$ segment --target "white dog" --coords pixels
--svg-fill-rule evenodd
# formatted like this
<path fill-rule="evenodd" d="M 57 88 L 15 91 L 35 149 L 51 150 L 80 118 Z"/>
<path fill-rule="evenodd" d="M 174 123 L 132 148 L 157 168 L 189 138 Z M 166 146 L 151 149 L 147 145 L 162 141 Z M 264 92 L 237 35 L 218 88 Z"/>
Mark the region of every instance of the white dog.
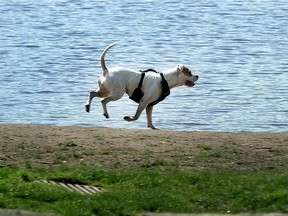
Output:
<path fill-rule="evenodd" d="M 167 70 L 162 73 L 157 73 L 153 70 L 149 70 L 143 75 L 144 72 L 132 70 L 124 67 L 115 67 L 108 70 L 105 64 L 105 53 L 117 43 L 113 43 L 104 50 L 101 57 L 101 66 L 103 71 L 103 75 L 98 80 L 99 89 L 91 91 L 86 106 L 86 111 L 89 112 L 92 100 L 94 97 L 105 98 L 101 101 L 103 108 L 105 118 L 109 118 L 108 112 L 106 107 L 108 102 L 118 100 L 123 96 L 125 92 L 129 95 L 131 99 L 139 103 L 135 116 L 126 116 L 123 118 L 127 121 L 134 121 L 138 119 L 145 108 L 146 108 L 147 122 L 149 128 L 156 129 L 152 123 L 152 111 L 154 105 L 165 98 L 170 93 L 169 89 L 179 86 L 185 85 L 189 87 L 192 87 L 198 79 L 198 75 L 193 75 L 189 69 L 182 65 L 178 65 L 174 68 Z"/>

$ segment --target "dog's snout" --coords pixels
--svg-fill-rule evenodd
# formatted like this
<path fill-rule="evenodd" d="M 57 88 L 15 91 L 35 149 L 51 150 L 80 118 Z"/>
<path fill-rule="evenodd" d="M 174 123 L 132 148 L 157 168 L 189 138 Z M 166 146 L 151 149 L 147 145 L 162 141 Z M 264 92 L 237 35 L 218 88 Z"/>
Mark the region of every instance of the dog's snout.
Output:
<path fill-rule="evenodd" d="M 199 76 L 197 75 L 195 75 L 195 76 L 198 81 Z"/>

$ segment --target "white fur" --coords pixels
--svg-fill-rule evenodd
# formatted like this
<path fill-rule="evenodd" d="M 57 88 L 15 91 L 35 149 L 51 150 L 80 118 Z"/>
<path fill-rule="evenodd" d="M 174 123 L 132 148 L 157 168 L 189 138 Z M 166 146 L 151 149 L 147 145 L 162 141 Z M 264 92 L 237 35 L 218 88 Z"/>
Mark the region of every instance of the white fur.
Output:
<path fill-rule="evenodd" d="M 108 50 L 117 43 L 113 43 L 106 48 L 103 52 L 101 58 L 101 66 L 103 71 L 103 75 L 98 79 L 98 83 L 99 87 L 95 92 L 95 90 L 91 91 L 86 105 L 86 111 L 89 112 L 90 110 L 92 100 L 94 97 L 105 98 L 101 101 L 103 108 L 105 118 L 110 118 L 107 110 L 107 103 L 111 101 L 115 101 L 119 99 L 123 96 L 125 92 L 130 96 L 132 95 L 134 91 L 138 86 L 141 76 L 141 72 L 126 68 L 122 67 L 114 67 L 110 69 L 107 69 L 105 63 L 105 55 Z M 153 106 L 148 104 L 157 100 L 160 96 L 162 91 L 161 82 L 162 78 L 159 74 L 152 72 L 147 72 L 143 81 L 142 90 L 144 95 L 140 102 L 136 112 L 134 116 L 126 116 L 123 118 L 127 121 L 134 121 L 138 119 L 145 108 L 146 108 L 147 122 L 149 128 L 156 129 L 152 123 L 152 114 Z M 198 76 L 192 74 L 190 70 L 186 67 L 182 65 L 178 65 L 175 67 L 162 72 L 170 88 L 186 85 L 190 87 L 194 86 L 194 82 L 198 81 Z"/>

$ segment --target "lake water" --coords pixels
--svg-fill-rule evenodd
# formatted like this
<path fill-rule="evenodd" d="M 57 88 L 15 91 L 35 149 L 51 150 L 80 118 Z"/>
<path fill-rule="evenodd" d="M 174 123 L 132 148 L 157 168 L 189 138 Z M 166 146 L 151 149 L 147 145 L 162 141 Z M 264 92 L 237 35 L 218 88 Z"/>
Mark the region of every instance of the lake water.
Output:
<path fill-rule="evenodd" d="M 167 130 L 196 131 L 217 131 L 238 132 L 242 131 L 261 132 L 273 132 L 288 131 L 288 0 L 254 0 L 250 1 L 210 0 L 157 1 L 147 0 L 136 1 L 132 0 L 97 1 L 93 0 L 1 0 L 0 5 L 0 123 L 96 126 L 126 128 L 146 128 L 146 116 L 144 112 L 137 122 L 127 122 L 122 119 L 126 115 L 134 115 L 137 105 L 126 96 L 120 100 L 107 104 L 110 117 L 107 121 L 103 116 L 99 98 L 95 99 L 90 113 L 86 113 L 84 107 L 90 90 L 97 88 L 96 80 L 102 73 L 99 60 L 103 49 L 115 40 L 119 43 L 106 56 L 108 67 L 119 65 L 136 69 L 153 68 L 162 71 L 183 62 L 201 77 L 193 88 L 182 87 L 171 90 L 171 94 L 167 99 L 154 107 L 153 118 L 155 126 Z"/>

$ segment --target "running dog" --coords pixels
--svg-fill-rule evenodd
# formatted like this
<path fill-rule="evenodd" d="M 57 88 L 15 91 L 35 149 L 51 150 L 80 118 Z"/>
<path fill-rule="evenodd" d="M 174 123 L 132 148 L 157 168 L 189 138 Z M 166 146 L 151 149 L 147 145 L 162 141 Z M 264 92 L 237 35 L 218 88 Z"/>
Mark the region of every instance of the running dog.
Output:
<path fill-rule="evenodd" d="M 146 109 L 147 122 L 148 128 L 157 129 L 152 122 L 152 111 L 154 105 L 165 98 L 170 92 L 169 90 L 175 87 L 185 85 L 189 87 L 193 87 L 198 79 L 198 75 L 193 75 L 189 69 L 183 65 L 178 65 L 174 68 L 163 71 L 160 75 L 153 70 L 147 70 L 144 77 L 143 72 L 130 69 L 123 67 L 114 67 L 108 70 L 105 64 L 105 56 L 108 50 L 117 44 L 114 43 L 105 48 L 101 56 L 101 66 L 103 71 L 103 75 L 98 80 L 99 89 L 90 91 L 89 97 L 86 106 L 86 111 L 89 112 L 90 110 L 92 100 L 94 97 L 105 98 L 101 101 L 105 117 L 109 118 L 107 107 L 107 102 L 119 100 L 123 96 L 125 92 L 135 101 L 133 94 L 136 89 L 140 90 L 141 95 L 136 99 L 139 105 L 134 116 L 126 116 L 123 118 L 127 121 L 134 121 L 139 118 L 144 109 Z M 169 92 L 165 94 L 163 84 L 167 87 Z"/>

